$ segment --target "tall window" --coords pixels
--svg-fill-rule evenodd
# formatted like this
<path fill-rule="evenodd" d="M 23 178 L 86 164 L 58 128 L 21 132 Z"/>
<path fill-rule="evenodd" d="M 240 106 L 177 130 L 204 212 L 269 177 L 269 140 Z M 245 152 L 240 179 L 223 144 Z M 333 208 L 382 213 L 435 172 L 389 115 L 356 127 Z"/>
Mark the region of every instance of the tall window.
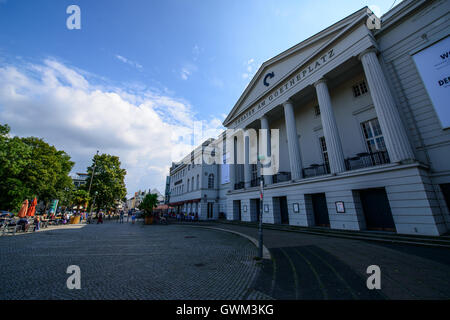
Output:
<path fill-rule="evenodd" d="M 385 151 L 386 147 L 380 126 L 377 118 L 361 123 L 362 127 L 368 148 L 369 152 Z"/>
<path fill-rule="evenodd" d="M 329 164 L 329 159 L 328 155 L 326 142 L 324 137 L 320 137 L 319 140 L 320 140 L 320 144 L 323 160 L 325 165 L 326 165 L 328 172 L 330 171 Z"/>
<path fill-rule="evenodd" d="M 200 178 L 199 180 L 199 175 L 197 175 L 197 182 L 196 187 L 197 191 L 199 188 L 199 184 L 200 180 L 199 182 Z"/>
<path fill-rule="evenodd" d="M 214 187 L 214 176 L 211 172 L 211 174 L 209 174 L 208 179 L 208 187 L 209 189 L 213 189 Z"/>
<path fill-rule="evenodd" d="M 190 179 L 188 179 L 187 182 L 187 192 L 189 192 L 190 183 Z"/>
<path fill-rule="evenodd" d="M 194 189 L 194 177 L 192 177 L 191 184 L 191 191 L 195 190 Z"/>
<path fill-rule="evenodd" d="M 256 180 L 257 178 L 257 164 L 251 164 L 251 170 L 252 174 L 251 178 L 252 180 Z"/>

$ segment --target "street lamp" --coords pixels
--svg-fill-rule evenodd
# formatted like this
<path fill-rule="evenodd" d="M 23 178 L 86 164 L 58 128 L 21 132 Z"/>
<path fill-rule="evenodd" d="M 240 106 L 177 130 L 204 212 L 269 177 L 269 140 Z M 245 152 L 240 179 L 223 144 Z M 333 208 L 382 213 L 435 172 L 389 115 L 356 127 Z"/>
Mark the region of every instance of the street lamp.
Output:
<path fill-rule="evenodd" d="M 89 216 L 90 218 L 92 217 L 92 213 L 93 207 L 94 206 L 96 197 L 98 193 L 99 192 L 95 191 L 93 200 L 90 210 Z"/>
<path fill-rule="evenodd" d="M 89 187 L 88 192 L 89 197 L 90 195 L 90 193 L 92 185 L 93 179 L 95 172 L 96 165 L 96 161 L 94 161 L 94 165 L 92 174 Z M 96 154 L 98 157 L 99 152 L 98 149 Z M 95 160 L 95 157 L 94 158 Z"/>

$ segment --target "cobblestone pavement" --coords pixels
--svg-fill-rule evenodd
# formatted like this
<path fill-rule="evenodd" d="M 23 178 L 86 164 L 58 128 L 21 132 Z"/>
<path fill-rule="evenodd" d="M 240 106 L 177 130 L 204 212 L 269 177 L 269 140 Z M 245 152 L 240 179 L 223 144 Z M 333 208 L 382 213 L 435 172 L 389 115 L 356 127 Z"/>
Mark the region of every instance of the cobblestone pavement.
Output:
<path fill-rule="evenodd" d="M 266 229 L 264 233 L 264 243 L 271 253 L 272 261 L 266 260 L 253 287 L 254 292 L 259 292 L 266 297 L 276 299 L 446 299 L 450 299 L 450 249 L 431 247 L 423 247 L 410 245 L 379 243 L 372 242 Z M 369 265 L 378 265 L 381 270 L 381 290 L 367 290 L 366 281 L 369 276 L 366 271 Z M 217 223 L 209 223 L 210 226 L 233 230 L 257 238 L 257 229 L 250 227 Z"/>
<path fill-rule="evenodd" d="M 137 224 L 125 223 L 107 222 L 102 225 L 88 225 L 80 229 L 61 229 L 18 236 L 0 237 L 0 266 L 2 273 L 2 280 L 0 286 L 0 300 L 11 299 L 233 299 L 260 298 L 261 294 L 249 290 L 261 267 L 252 259 L 257 253 L 256 248 L 249 240 L 234 234 L 180 225 L 158 225 L 144 226 L 141 222 Z M 81 270 L 81 290 L 68 290 L 65 283 L 70 275 L 65 271 L 69 265 L 78 265 Z"/>

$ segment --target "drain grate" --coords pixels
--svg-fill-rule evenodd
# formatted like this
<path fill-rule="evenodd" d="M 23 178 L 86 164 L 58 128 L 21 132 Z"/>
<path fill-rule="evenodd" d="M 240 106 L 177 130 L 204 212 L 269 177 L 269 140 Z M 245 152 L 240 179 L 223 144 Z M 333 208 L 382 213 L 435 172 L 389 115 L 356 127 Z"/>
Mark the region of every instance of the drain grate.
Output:
<path fill-rule="evenodd" d="M 198 264 L 194 264 L 194 266 L 198 267 L 202 267 L 206 265 L 203 263 L 196 263 Z"/>
<path fill-rule="evenodd" d="M 196 236 L 187 236 L 183 237 L 188 239 L 189 238 L 196 238 Z"/>

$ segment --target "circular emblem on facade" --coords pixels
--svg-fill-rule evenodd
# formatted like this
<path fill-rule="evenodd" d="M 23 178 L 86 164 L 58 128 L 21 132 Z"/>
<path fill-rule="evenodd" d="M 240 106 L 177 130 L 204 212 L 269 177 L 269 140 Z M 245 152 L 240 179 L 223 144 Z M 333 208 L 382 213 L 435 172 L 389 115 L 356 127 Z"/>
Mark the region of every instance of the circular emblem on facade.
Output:
<path fill-rule="evenodd" d="M 274 72 L 269 72 L 271 73 L 267 73 L 264 78 L 263 82 L 265 86 L 269 86 L 270 85 L 267 80 L 270 79 L 272 79 L 274 76 Z"/>

